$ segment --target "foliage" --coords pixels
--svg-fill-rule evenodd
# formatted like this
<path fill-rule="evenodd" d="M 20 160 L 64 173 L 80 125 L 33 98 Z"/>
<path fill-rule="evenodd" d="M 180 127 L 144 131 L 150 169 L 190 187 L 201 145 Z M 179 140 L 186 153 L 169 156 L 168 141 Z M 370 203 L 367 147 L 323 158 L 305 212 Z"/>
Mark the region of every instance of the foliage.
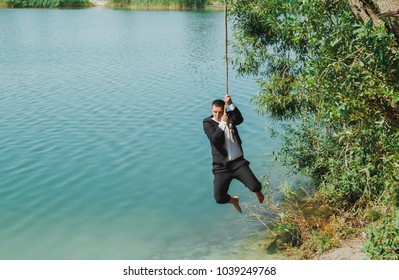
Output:
<path fill-rule="evenodd" d="M 395 210 L 391 207 L 385 217 L 379 220 L 371 229 L 369 242 L 366 245 L 366 250 L 370 255 L 372 259 L 399 260 L 399 210 Z"/>
<path fill-rule="evenodd" d="M 88 0 L 59 0 L 59 4 L 58 7 L 65 7 L 63 8 L 72 7 L 84 7 L 93 6 L 93 4 Z"/>
<path fill-rule="evenodd" d="M 64 7 L 88 7 L 94 5 L 88 0 L 7 0 L 7 3 L 9 7 L 14 8 L 37 8 Z"/>
<path fill-rule="evenodd" d="M 285 140 L 278 158 L 295 171 L 307 174 L 313 179 L 318 193 L 323 195 L 323 200 L 337 212 L 361 213 L 365 209 L 378 206 L 376 202 L 398 206 L 399 156 L 399 56 L 394 36 L 386 32 L 383 24 L 376 29 L 371 22 L 363 23 L 354 17 L 347 1 L 319 0 L 233 0 L 231 14 L 235 31 L 235 64 L 242 75 L 254 75 L 259 79 L 260 91 L 255 98 L 261 114 L 268 114 L 274 121 L 284 123 L 280 136 Z M 378 248 L 380 240 L 373 237 L 374 246 Z M 388 198 L 385 193 L 395 194 Z"/>
<path fill-rule="evenodd" d="M 162 7 L 165 8 L 190 9 L 201 9 L 205 7 L 210 4 L 210 0 L 111 0 L 112 5 L 116 7 L 140 7 L 149 9 L 152 8 L 158 8 Z M 62 7 L 86 7 L 94 5 L 88 0 L 0 0 L 0 7 L 4 5 L 13 8 L 39 8 Z"/>
<path fill-rule="evenodd" d="M 291 252 L 293 246 L 300 246 L 302 250 L 294 255 L 307 259 L 339 245 L 341 239 L 345 239 L 357 235 L 362 224 L 361 220 L 348 214 L 334 207 L 334 205 L 328 203 L 324 193 L 318 192 L 310 193 L 303 188 L 295 189 L 285 182 L 281 187 L 281 193 L 285 196 L 276 203 L 268 200 L 268 206 L 275 213 L 273 221 L 274 226 L 272 230 L 276 237 L 275 246 L 281 248 L 289 249 Z"/>
<path fill-rule="evenodd" d="M 161 7 L 166 8 L 190 9 L 198 8 L 199 9 L 205 8 L 209 4 L 210 0 L 111 0 L 112 6 L 125 7 L 135 7 L 148 8 L 148 9 Z"/>

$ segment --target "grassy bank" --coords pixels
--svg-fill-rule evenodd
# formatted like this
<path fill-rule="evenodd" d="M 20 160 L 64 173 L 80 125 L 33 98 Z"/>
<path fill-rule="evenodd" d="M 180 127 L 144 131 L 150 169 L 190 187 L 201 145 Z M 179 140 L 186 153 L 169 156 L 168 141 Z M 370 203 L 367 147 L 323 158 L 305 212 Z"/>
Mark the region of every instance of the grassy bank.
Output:
<path fill-rule="evenodd" d="M 206 0 L 111 0 L 108 5 L 109 7 L 118 8 L 132 9 L 139 10 L 174 10 L 197 9 L 203 9 L 211 7 L 217 7 L 215 8 L 221 7 L 220 3 L 216 1 Z"/>
<path fill-rule="evenodd" d="M 223 1 L 205 0 L 110 0 L 107 5 L 109 8 L 129 9 L 138 10 L 174 10 L 197 9 L 219 9 L 223 8 Z M 88 0 L 0 0 L 0 8 L 64 8 L 73 7 L 77 8 L 82 7 L 90 7 L 94 4 Z"/>
<path fill-rule="evenodd" d="M 94 5 L 88 0 L 0 0 L 0 7 L 17 8 L 75 8 L 90 7 Z"/>
<path fill-rule="evenodd" d="M 364 235 L 366 230 L 365 225 L 366 220 L 363 211 L 356 212 L 354 208 L 350 209 L 341 209 L 329 201 L 328 197 L 321 191 L 310 192 L 306 187 L 302 188 L 297 188 L 284 182 L 280 187 L 283 197 L 277 201 L 271 197 L 267 200 L 267 210 L 264 210 L 264 216 L 269 218 L 272 217 L 268 228 L 269 236 L 268 242 L 265 246 L 266 250 L 273 253 L 278 252 L 283 252 L 287 258 L 298 259 L 318 259 L 323 253 L 345 245 L 347 241 L 358 238 L 359 240 Z"/>

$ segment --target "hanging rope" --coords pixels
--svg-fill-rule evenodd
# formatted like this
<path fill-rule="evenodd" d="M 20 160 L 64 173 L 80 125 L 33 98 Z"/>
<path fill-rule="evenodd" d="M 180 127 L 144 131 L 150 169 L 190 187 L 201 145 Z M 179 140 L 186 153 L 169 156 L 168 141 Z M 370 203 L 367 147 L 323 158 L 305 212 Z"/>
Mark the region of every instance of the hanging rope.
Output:
<path fill-rule="evenodd" d="M 227 0 L 224 0 L 224 18 L 225 36 L 225 59 L 226 77 L 226 94 L 227 96 L 229 92 L 228 85 L 228 71 L 229 73 L 228 64 L 228 35 L 227 16 Z"/>

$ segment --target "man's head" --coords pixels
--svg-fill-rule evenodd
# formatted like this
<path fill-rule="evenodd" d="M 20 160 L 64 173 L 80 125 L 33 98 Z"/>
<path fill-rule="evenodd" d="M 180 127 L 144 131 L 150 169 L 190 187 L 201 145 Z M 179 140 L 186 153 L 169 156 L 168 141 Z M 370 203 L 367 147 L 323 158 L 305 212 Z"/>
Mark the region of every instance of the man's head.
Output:
<path fill-rule="evenodd" d="M 212 102 L 212 115 L 215 120 L 219 122 L 221 121 L 221 119 L 225 112 L 224 109 L 225 103 L 224 101 L 220 99 L 217 99 Z"/>

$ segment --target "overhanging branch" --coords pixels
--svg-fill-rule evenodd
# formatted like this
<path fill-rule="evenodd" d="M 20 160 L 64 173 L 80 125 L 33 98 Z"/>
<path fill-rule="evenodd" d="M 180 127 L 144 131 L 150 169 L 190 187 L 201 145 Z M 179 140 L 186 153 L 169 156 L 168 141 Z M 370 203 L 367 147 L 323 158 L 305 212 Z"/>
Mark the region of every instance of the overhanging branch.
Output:
<path fill-rule="evenodd" d="M 350 6 L 352 11 L 356 16 L 360 18 L 365 22 L 372 20 L 374 26 L 379 27 L 384 19 L 388 32 L 392 32 L 395 36 L 399 44 L 399 0 L 350 0 Z"/>

